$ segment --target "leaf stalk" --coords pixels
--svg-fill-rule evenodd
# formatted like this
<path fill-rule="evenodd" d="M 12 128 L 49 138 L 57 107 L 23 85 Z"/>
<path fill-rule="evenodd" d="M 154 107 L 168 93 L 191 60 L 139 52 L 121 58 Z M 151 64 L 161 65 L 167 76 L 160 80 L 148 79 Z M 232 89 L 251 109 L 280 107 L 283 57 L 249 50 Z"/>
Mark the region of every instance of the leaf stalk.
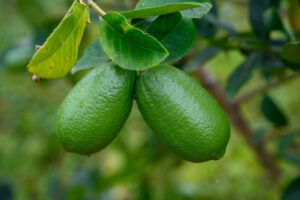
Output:
<path fill-rule="evenodd" d="M 92 0 L 88 0 L 88 6 L 94 10 L 100 17 L 102 17 L 107 13 L 102 9 Z"/>

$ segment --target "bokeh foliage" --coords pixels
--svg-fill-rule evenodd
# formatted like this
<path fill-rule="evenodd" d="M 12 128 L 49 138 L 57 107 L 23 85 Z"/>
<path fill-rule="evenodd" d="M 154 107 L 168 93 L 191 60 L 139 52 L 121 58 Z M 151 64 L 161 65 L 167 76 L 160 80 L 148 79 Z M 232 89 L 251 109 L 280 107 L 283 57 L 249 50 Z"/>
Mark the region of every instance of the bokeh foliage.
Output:
<path fill-rule="evenodd" d="M 299 186 L 297 179 L 285 190 L 286 186 L 299 175 L 299 155 L 300 83 L 298 79 L 272 90 L 265 96 L 257 96 L 242 106 L 247 121 L 256 132 L 253 136 L 253 143 L 265 141 L 267 149 L 280 166 L 282 173 L 277 183 L 270 182 L 266 173 L 258 162 L 256 156 L 236 130 L 233 130 L 227 153 L 223 159 L 200 164 L 193 164 L 180 160 L 156 140 L 135 106 L 128 121 L 117 139 L 105 150 L 90 157 L 84 157 L 64 152 L 56 139 L 54 129 L 54 119 L 57 108 L 62 99 L 85 72 L 79 72 L 56 81 L 43 81 L 38 84 L 31 81 L 31 77 L 25 70 L 25 66 L 32 55 L 36 44 L 42 44 L 64 15 L 72 1 L 47 0 L 0 0 L 0 19 L 6 19 L 0 22 L 0 193 L 0 199 L 153 199 L 278 199 L 283 191 L 283 199 L 287 199 L 298 192 Z M 295 40 L 291 30 L 285 22 L 281 22 L 280 11 L 288 8 L 288 1 L 266 0 L 226 0 L 213 2 L 217 4 L 208 15 L 201 19 L 194 19 L 197 29 L 197 40 L 191 53 L 192 59 L 187 64 L 180 61 L 175 64 L 186 71 L 193 72 L 201 65 L 212 72 L 225 89 L 229 98 L 264 85 L 271 81 L 292 73 L 298 69 L 297 56 L 293 55 L 292 62 L 282 59 L 278 51 L 286 43 Z M 108 10 L 124 11 L 134 7 L 134 1 L 101 0 L 99 5 Z M 97 23 L 91 23 L 87 28 L 80 50 L 81 56 L 85 47 L 97 38 Z M 97 20 L 97 16 L 92 14 L 91 18 Z"/>

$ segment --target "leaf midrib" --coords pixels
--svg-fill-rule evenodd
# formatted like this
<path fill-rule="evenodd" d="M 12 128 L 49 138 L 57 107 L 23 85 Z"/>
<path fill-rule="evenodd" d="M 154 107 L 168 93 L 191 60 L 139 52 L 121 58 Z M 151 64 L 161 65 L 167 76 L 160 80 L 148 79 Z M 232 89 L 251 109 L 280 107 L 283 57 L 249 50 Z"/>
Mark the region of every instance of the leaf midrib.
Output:
<path fill-rule="evenodd" d="M 141 33 L 146 35 L 147 37 L 147 35 L 155 40 L 157 40 L 159 45 L 164 49 L 166 50 L 166 54 L 165 54 L 161 52 L 156 51 L 152 49 L 147 48 L 139 44 L 134 41 L 131 40 L 124 35 L 120 33 L 115 29 L 108 23 L 104 20 L 103 20 L 108 27 L 109 27 L 115 32 L 123 38 L 130 42 L 134 44 L 134 46 L 140 47 L 147 50 L 151 51 L 158 54 L 165 55 L 167 56 L 168 55 L 167 51 L 168 52 L 162 44 L 160 44 L 160 42 L 155 38 L 149 34 L 147 33 L 145 33 L 141 31 L 126 23 L 127 26 L 129 26 L 137 31 L 141 32 Z"/>
<path fill-rule="evenodd" d="M 33 65 L 37 65 L 52 57 L 60 48 L 61 50 L 61 48 L 69 38 L 71 34 L 75 31 L 81 22 L 81 20 L 85 14 L 86 12 L 86 7 L 83 13 L 82 11 L 82 14 L 79 19 L 78 21 L 72 30 L 63 41 L 59 47 L 55 49 L 54 53 L 51 54 L 44 59 Z M 41 49 L 46 47 L 44 46 Z M 44 43 L 47 43 L 48 39 L 47 41 Z"/>
<path fill-rule="evenodd" d="M 173 30 L 169 32 L 160 42 L 164 42 L 177 28 L 181 25 L 184 19 L 182 15 L 181 21 L 180 19 L 179 23 L 173 28 L 175 29 L 171 29 Z"/>
<path fill-rule="evenodd" d="M 132 14 L 132 13 L 137 12 L 145 12 L 146 10 L 157 9 L 163 8 L 171 5 L 173 6 L 174 5 L 179 5 L 177 6 L 184 5 L 196 5 L 191 8 L 182 10 L 178 10 L 177 12 L 181 11 L 188 10 L 195 8 L 203 7 L 207 7 L 206 3 L 194 3 L 189 2 L 185 3 L 174 3 L 163 5 L 153 7 L 143 8 L 138 9 L 129 11 L 123 13 L 125 16 L 129 14 L 133 15 Z M 148 15 L 146 16 L 150 16 L 152 15 Z M 130 16 L 129 18 L 131 18 Z"/>
<path fill-rule="evenodd" d="M 132 11 L 130 12 L 132 12 L 145 9 L 152 9 L 164 7 L 172 5 L 195 5 L 195 7 L 207 7 L 203 4 L 205 3 L 193 2 L 186 2 L 184 3 L 171 3 L 163 5 L 159 5 L 154 7 L 139 8 Z"/>

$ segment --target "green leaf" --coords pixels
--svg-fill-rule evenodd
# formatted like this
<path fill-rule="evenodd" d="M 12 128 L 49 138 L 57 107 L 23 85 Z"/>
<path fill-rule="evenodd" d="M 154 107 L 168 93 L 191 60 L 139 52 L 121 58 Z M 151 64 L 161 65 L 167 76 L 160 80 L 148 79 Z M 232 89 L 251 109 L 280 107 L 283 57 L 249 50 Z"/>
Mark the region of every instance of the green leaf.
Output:
<path fill-rule="evenodd" d="M 262 38 L 265 38 L 268 34 L 268 30 L 264 20 L 264 15 L 265 11 L 269 8 L 278 8 L 279 6 L 280 0 L 250 0 L 249 5 L 250 22 L 253 30 L 255 34 Z"/>
<path fill-rule="evenodd" d="M 155 19 L 155 20 L 150 26 L 147 31 L 151 35 L 157 39 L 166 47 L 169 52 L 169 56 L 166 60 L 166 62 L 170 62 L 182 58 L 191 48 L 195 40 L 196 34 L 196 30 L 192 20 L 187 18 L 183 18 L 181 14 L 178 12 L 170 14 L 166 15 L 163 15 Z"/>
<path fill-rule="evenodd" d="M 287 125 L 287 120 L 285 116 L 278 106 L 276 104 L 269 96 L 265 96 L 261 104 L 261 109 L 265 117 L 269 120 L 276 125 L 280 127 L 283 126 Z"/>
<path fill-rule="evenodd" d="M 282 135 L 279 139 L 278 150 L 278 154 L 283 158 L 300 166 L 300 151 L 299 146 L 300 132 L 298 129 L 287 134 Z M 294 147 L 298 147 L 298 149 L 296 148 Z"/>
<path fill-rule="evenodd" d="M 87 7 L 80 3 L 75 2 L 67 14 L 59 25 L 49 37 L 40 49 L 35 54 L 30 62 L 27 67 L 28 71 L 36 75 L 41 78 L 54 79 L 60 78 L 67 74 L 73 67 L 77 59 L 78 50 L 85 28 L 87 20 Z"/>
<path fill-rule="evenodd" d="M 73 74 L 77 72 L 78 71 L 83 70 L 100 65 L 109 61 L 109 59 L 106 55 L 102 49 L 98 40 L 88 46 L 84 52 L 83 56 L 76 62 L 75 66 L 72 70 L 72 72 Z"/>
<path fill-rule="evenodd" d="M 131 21 L 131 25 L 141 30 L 145 30 L 149 27 L 152 22 L 152 21 L 149 20 L 149 18 L 135 18 L 137 19 L 132 19 Z"/>
<path fill-rule="evenodd" d="M 232 73 L 227 81 L 226 88 L 226 95 L 230 98 L 232 98 L 240 89 L 250 78 L 252 74 L 253 70 L 260 66 L 263 56 L 264 55 L 260 52 L 257 52 L 250 54 L 250 56 L 246 59 L 247 60 L 243 63 Z"/>
<path fill-rule="evenodd" d="M 211 3 L 207 0 L 152 0 L 141 0 L 137 5 L 135 9 L 135 10 L 124 12 L 122 13 L 125 17 L 129 19 L 134 18 L 143 18 L 153 16 L 164 15 L 176 12 L 182 11 L 183 15 L 190 18 L 199 18 L 208 13 L 212 7 Z"/>
<path fill-rule="evenodd" d="M 281 59 L 285 65 L 286 65 L 291 68 L 295 70 L 300 69 L 300 53 L 299 55 L 300 49 L 300 42 L 293 42 L 285 45 L 281 50 L 280 55 Z"/>
<path fill-rule="evenodd" d="M 123 68 L 131 70 L 145 70 L 154 66 L 160 63 L 166 59 L 168 55 L 168 52 L 158 40 L 146 33 L 134 27 L 127 23 L 126 18 L 120 14 L 115 12 L 111 12 L 105 15 L 104 15 L 99 24 L 100 29 L 99 36 L 100 43 L 104 51 L 111 60 L 118 65 Z"/>
<path fill-rule="evenodd" d="M 159 16 L 160 17 L 156 18 L 147 30 L 147 32 L 153 36 L 160 41 L 162 41 L 167 37 L 179 26 L 183 19 L 183 16 L 178 12 L 170 14 Z"/>
<path fill-rule="evenodd" d="M 269 0 L 250 0 L 249 5 L 250 22 L 253 30 L 255 34 L 259 36 L 263 36 L 266 34 L 266 30 L 263 18 L 264 13 L 267 9 L 269 6 Z"/>
<path fill-rule="evenodd" d="M 299 200 L 300 198 L 300 177 L 298 177 L 295 179 L 285 188 L 281 197 L 281 200 Z"/>
<path fill-rule="evenodd" d="M 263 17 L 264 19 L 264 23 L 268 31 L 277 30 L 283 30 L 283 24 L 281 19 L 276 9 L 272 8 L 270 8 L 264 13 Z"/>

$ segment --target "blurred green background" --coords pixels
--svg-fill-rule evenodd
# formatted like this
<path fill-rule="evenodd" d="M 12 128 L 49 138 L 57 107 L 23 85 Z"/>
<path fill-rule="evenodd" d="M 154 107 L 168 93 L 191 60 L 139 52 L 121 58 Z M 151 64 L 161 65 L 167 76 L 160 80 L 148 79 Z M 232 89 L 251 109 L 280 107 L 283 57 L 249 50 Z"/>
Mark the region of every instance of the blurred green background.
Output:
<path fill-rule="evenodd" d="M 280 130 L 273 129 L 273 125 L 263 117 L 259 108 L 260 95 L 243 105 L 243 111 L 248 122 L 253 129 L 271 129 L 267 136 L 267 150 L 272 152 L 273 157 L 280 165 L 282 172 L 278 182 L 274 183 L 270 180 L 266 172 L 259 163 L 253 151 L 233 128 L 226 155 L 220 160 L 197 164 L 186 162 L 178 158 L 156 140 L 151 131 L 145 123 L 135 105 L 129 119 L 116 140 L 104 150 L 89 157 L 81 156 L 65 152 L 59 144 L 55 135 L 54 121 L 56 110 L 64 97 L 81 77 L 84 72 L 57 80 L 47 81 L 43 80 L 37 84 L 31 80 L 31 76 L 25 69 L 27 63 L 34 51 L 34 45 L 42 43 L 56 26 L 73 1 L 69 0 L 0 0 L 0 188 L 0 200 L 15 199 L 19 200 L 46 199 L 90 200 L 139 199 L 172 200 L 187 199 L 279 199 L 283 190 L 287 184 L 299 174 L 299 167 L 277 155 L 278 138 L 282 132 L 286 132 L 300 128 L 300 79 L 291 81 L 273 90 L 269 93 L 288 117 L 290 125 Z M 251 29 L 248 19 L 248 8 L 247 1 L 238 0 L 217 1 L 219 8 L 219 17 L 223 22 L 231 25 L 238 31 L 243 32 Z M 212 72 L 223 86 L 231 72 L 246 58 L 238 49 L 219 53 L 204 66 Z M 125 10 L 132 9 L 137 1 L 123 0 L 102 0 L 98 3 L 106 10 Z M 88 44 L 97 39 L 97 24 L 95 21 L 87 27 L 81 48 L 81 53 Z M 263 85 L 266 81 L 256 72 L 241 93 Z M 197 42 L 195 48 L 200 48 L 206 42 L 200 38 Z M 93 12 L 92 19 L 97 19 Z"/>

